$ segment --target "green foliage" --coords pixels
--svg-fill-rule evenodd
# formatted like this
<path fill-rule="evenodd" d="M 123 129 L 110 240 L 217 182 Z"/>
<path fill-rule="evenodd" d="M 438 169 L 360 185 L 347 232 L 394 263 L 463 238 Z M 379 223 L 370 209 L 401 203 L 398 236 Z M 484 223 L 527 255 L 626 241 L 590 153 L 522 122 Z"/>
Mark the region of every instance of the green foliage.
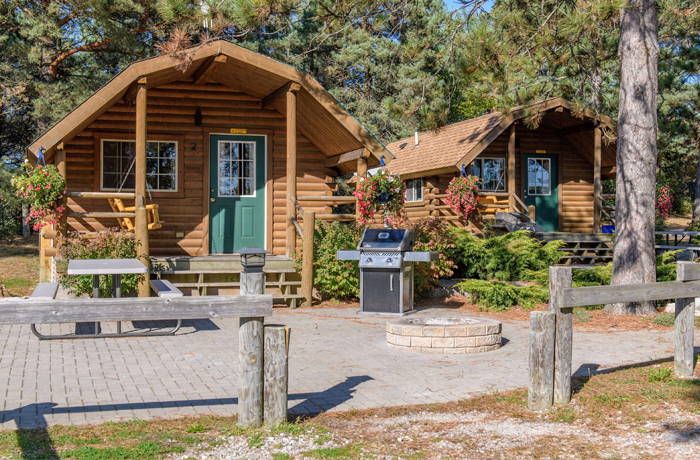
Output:
<path fill-rule="evenodd" d="M 563 254 L 557 250 L 565 244 L 561 241 L 555 241 L 549 242 L 544 245 L 539 240 L 532 238 L 528 231 L 520 231 L 485 239 L 473 236 L 468 231 L 461 229 L 452 229 L 452 236 L 457 248 L 456 261 L 465 277 L 473 279 L 511 281 L 526 279 L 530 272 L 544 269 L 559 262 Z"/>
<path fill-rule="evenodd" d="M 649 368 L 647 371 L 648 377 L 648 381 L 653 383 L 654 382 L 664 382 L 668 380 L 673 374 L 672 369 L 664 367 L 657 368 Z"/>
<path fill-rule="evenodd" d="M 81 239 L 77 232 L 71 233 L 64 237 L 59 237 L 58 241 L 59 249 L 58 254 L 61 261 L 58 266 L 60 285 L 76 296 L 85 294 L 92 295 L 93 291 L 92 275 L 68 275 L 65 271 L 68 261 L 78 259 L 121 259 L 137 257 L 137 246 L 135 236 L 128 232 L 118 229 L 106 229 L 99 232 L 95 238 L 89 240 Z M 121 275 L 121 289 L 123 295 L 135 290 L 142 275 Z M 103 275 L 100 279 L 101 296 L 108 297 L 112 287 L 111 278 Z"/>
<path fill-rule="evenodd" d="M 573 313 L 574 317 L 574 319 L 580 322 L 587 322 L 591 320 L 591 316 L 590 314 L 586 309 L 576 308 Z"/>
<path fill-rule="evenodd" d="M 659 325 L 666 327 L 672 327 L 675 322 L 675 315 L 671 313 L 661 313 L 652 319 L 652 324 Z"/>
<path fill-rule="evenodd" d="M 0 237 L 7 237 L 21 234 L 22 228 L 22 218 L 21 201 L 16 195 L 16 190 L 12 183 L 14 172 L 0 162 Z"/>
<path fill-rule="evenodd" d="M 414 277 L 415 293 L 419 294 L 439 285 L 439 278 L 451 278 L 456 268 L 454 261 L 456 246 L 452 241 L 448 230 L 449 226 L 445 220 L 437 217 L 421 218 L 409 226 L 415 231 L 416 243 L 413 250 L 418 251 L 437 251 L 439 255 L 439 260 L 428 263 L 414 263 Z"/>
<path fill-rule="evenodd" d="M 492 282 L 480 280 L 467 280 L 458 284 L 457 287 L 464 292 L 468 292 L 474 301 L 484 310 L 497 311 L 505 311 L 516 305 L 520 305 L 528 309 L 533 308 L 538 304 L 542 304 L 548 302 L 548 292 L 547 288 L 538 286 L 514 286 L 510 284 L 496 281 Z"/>
<path fill-rule="evenodd" d="M 336 253 L 340 250 L 355 250 L 362 234 L 362 229 L 353 223 L 348 224 L 339 222 L 328 223 L 319 221 L 314 232 L 314 286 L 324 298 L 336 300 L 359 298 L 359 269 L 357 261 L 342 261 L 336 260 Z M 300 271 L 303 257 L 303 250 L 296 255 L 295 260 L 297 271 Z"/>
<path fill-rule="evenodd" d="M 17 189 L 17 195 L 30 203 L 29 221 L 34 222 L 33 230 L 39 230 L 45 225 L 56 224 L 65 210 L 65 205 L 61 204 L 61 200 L 66 192 L 65 181 L 54 165 L 32 167 L 27 159 L 24 164 L 24 171 L 12 179 L 12 183 Z"/>

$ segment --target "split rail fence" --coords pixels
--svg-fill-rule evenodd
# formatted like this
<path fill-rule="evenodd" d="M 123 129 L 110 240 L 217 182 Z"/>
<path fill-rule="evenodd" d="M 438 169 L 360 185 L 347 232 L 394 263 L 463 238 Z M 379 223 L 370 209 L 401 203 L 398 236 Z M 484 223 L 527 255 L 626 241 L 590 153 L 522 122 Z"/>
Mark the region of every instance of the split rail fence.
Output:
<path fill-rule="evenodd" d="M 248 295 L 159 298 L 112 298 L 61 300 L 23 300 L 3 302 L 0 311 L 0 325 L 25 324 L 46 324 L 84 322 L 143 321 L 209 318 L 213 319 L 239 317 L 239 366 L 238 423 L 245 426 L 259 426 L 264 422 L 270 425 L 277 425 L 287 419 L 288 397 L 288 352 L 290 329 L 283 326 L 264 326 L 264 318 L 272 315 L 273 296 L 261 294 Z M 264 273 L 255 273 L 244 280 L 243 292 L 261 292 L 264 286 Z"/>
<path fill-rule="evenodd" d="M 528 407 L 532 410 L 544 410 L 555 404 L 568 404 L 571 399 L 573 319 L 573 308 L 585 306 L 675 299 L 674 352 L 674 368 L 676 377 L 687 378 L 693 377 L 694 361 L 694 329 L 695 315 L 693 301 L 700 302 L 700 263 L 677 262 L 677 281 L 629 285 L 599 286 L 572 288 L 572 267 L 554 266 L 549 268 L 549 311 L 531 312 L 530 321 Z"/>

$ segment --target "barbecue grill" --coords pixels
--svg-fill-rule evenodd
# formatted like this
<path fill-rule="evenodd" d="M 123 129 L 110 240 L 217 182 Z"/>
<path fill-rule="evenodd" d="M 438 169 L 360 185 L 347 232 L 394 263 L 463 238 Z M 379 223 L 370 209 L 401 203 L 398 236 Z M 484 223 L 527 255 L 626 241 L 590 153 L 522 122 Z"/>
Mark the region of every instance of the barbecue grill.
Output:
<path fill-rule="evenodd" d="M 415 243 L 415 235 L 413 230 L 407 229 L 365 229 L 356 251 L 337 251 L 337 260 L 359 260 L 360 274 L 360 313 L 403 315 L 413 311 L 414 262 L 427 262 L 438 259 L 438 252 L 417 252 L 411 251 Z"/>

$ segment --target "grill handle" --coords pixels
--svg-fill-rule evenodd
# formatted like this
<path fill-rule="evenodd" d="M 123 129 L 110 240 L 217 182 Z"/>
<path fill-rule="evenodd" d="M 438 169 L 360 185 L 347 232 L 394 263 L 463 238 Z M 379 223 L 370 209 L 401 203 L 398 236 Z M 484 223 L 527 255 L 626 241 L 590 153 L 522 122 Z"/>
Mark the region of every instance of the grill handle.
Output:
<path fill-rule="evenodd" d="M 390 291 L 393 292 L 394 274 L 391 274 L 390 277 Z"/>

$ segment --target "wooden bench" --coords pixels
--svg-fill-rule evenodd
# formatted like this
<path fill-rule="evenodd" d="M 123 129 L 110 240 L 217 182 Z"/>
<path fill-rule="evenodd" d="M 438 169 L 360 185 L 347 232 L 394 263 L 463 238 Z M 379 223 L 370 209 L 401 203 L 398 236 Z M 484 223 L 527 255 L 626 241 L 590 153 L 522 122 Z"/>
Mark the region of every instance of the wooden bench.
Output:
<path fill-rule="evenodd" d="M 58 289 L 60 283 L 48 282 L 45 282 L 37 284 L 30 296 L 30 299 L 35 300 L 50 300 L 55 299 Z"/>

